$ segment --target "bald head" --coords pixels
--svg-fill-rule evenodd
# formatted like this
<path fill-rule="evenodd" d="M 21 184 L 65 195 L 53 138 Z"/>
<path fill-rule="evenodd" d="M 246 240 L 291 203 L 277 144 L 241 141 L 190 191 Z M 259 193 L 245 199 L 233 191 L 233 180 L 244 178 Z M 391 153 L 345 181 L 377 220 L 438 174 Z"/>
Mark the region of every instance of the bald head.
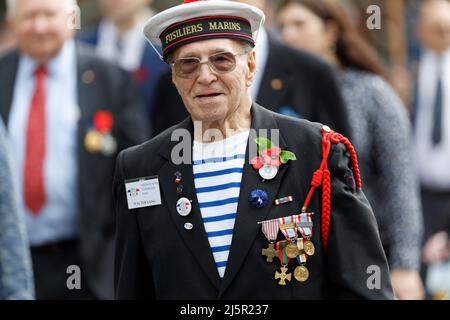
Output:
<path fill-rule="evenodd" d="M 21 0 L 6 0 L 6 3 L 7 13 L 10 14 L 14 13 L 17 7 L 17 2 Z M 62 0 L 65 1 L 65 4 L 69 10 L 70 10 L 77 6 L 77 0 Z"/>
<path fill-rule="evenodd" d="M 76 1 L 70 0 L 19 0 L 11 1 L 8 1 L 8 21 L 21 53 L 29 55 L 40 63 L 45 64 L 57 54 L 61 49 L 66 41 L 73 37 L 74 31 L 70 24 L 74 20 L 73 12 L 68 9 L 70 4 L 76 3 Z"/>
<path fill-rule="evenodd" d="M 436 52 L 437 53 L 441 53 L 450 48 L 450 1 L 444 0 L 428 0 L 422 2 L 418 18 L 416 31 L 419 40 L 423 46 Z"/>

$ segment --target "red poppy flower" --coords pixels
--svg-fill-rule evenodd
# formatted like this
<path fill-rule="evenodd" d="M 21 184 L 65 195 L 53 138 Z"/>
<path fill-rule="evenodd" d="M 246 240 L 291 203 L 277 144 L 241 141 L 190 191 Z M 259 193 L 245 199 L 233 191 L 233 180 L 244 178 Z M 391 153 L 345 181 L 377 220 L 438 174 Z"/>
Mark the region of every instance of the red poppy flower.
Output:
<path fill-rule="evenodd" d="M 279 167 L 281 165 L 280 156 L 281 152 L 282 152 L 281 148 L 277 147 L 271 147 L 273 148 L 266 149 L 266 150 L 262 152 L 262 157 L 265 164 L 271 166 L 275 166 Z"/>
<path fill-rule="evenodd" d="M 96 111 L 93 117 L 93 123 L 96 130 L 102 133 L 110 133 L 112 129 L 113 125 L 113 117 L 110 111 L 102 110 Z"/>
<path fill-rule="evenodd" d="M 264 165 L 264 164 L 259 156 L 255 156 L 257 157 L 252 158 L 250 162 L 251 165 L 252 163 L 253 168 L 257 170 L 261 169 Z"/>

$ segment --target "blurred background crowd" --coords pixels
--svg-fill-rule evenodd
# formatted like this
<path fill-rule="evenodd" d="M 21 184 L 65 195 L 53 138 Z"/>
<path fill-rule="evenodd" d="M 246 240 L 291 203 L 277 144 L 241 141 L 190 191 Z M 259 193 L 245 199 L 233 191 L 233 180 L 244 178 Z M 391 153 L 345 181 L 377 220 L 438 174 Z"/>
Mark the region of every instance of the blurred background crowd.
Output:
<path fill-rule="evenodd" d="M 0 299 L 112 299 L 113 276 L 114 214 L 111 193 L 111 183 L 117 152 L 144 141 L 182 120 L 187 114 L 170 78 L 170 68 L 160 60 L 142 34 L 142 26 L 147 19 L 159 11 L 180 3 L 176 0 L 0 0 Z M 358 153 L 363 181 L 363 189 L 374 210 L 390 268 L 393 285 L 397 299 L 450 299 L 450 38 L 450 0 L 238 0 L 262 8 L 267 16 L 265 27 L 258 36 L 256 51 L 258 72 L 252 90 L 253 99 L 265 107 L 285 115 L 322 122 L 350 137 Z M 72 278 L 67 268 L 72 265 L 81 267 L 81 279 Z"/>

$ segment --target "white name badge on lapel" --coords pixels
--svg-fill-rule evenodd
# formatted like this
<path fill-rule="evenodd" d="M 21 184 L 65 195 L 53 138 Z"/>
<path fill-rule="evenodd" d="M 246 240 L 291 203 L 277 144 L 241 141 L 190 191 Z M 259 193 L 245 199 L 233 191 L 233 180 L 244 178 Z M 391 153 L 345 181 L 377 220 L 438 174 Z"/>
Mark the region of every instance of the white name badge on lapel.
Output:
<path fill-rule="evenodd" d="M 134 209 L 153 206 L 160 205 L 162 204 L 160 191 L 159 180 L 157 176 L 149 177 L 129 180 L 125 181 L 125 186 L 127 197 L 128 209 Z"/>

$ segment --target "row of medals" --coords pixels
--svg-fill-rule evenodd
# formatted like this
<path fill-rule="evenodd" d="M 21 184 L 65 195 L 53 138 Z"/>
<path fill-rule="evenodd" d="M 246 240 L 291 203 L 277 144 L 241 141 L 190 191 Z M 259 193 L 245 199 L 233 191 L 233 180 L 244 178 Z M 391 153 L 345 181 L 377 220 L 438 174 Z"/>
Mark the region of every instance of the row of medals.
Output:
<path fill-rule="evenodd" d="M 314 245 L 309 238 L 303 238 L 303 252 L 300 251 L 296 244 L 297 239 L 289 240 L 291 241 L 284 249 L 287 257 L 294 260 L 298 256 L 303 253 L 309 256 L 314 255 L 315 251 Z M 309 277 L 309 272 L 303 263 L 295 268 L 294 273 L 294 277 L 297 281 L 301 282 L 305 282 Z M 286 279 L 290 281 L 291 279 L 291 274 L 287 272 L 288 270 L 287 265 L 282 264 L 280 272 L 276 271 L 275 274 L 275 280 L 281 279 L 278 283 L 280 285 L 286 285 Z M 270 243 L 268 249 L 278 253 L 278 250 L 274 248 L 275 243 Z M 267 251 L 263 249 L 262 256 Z"/>

